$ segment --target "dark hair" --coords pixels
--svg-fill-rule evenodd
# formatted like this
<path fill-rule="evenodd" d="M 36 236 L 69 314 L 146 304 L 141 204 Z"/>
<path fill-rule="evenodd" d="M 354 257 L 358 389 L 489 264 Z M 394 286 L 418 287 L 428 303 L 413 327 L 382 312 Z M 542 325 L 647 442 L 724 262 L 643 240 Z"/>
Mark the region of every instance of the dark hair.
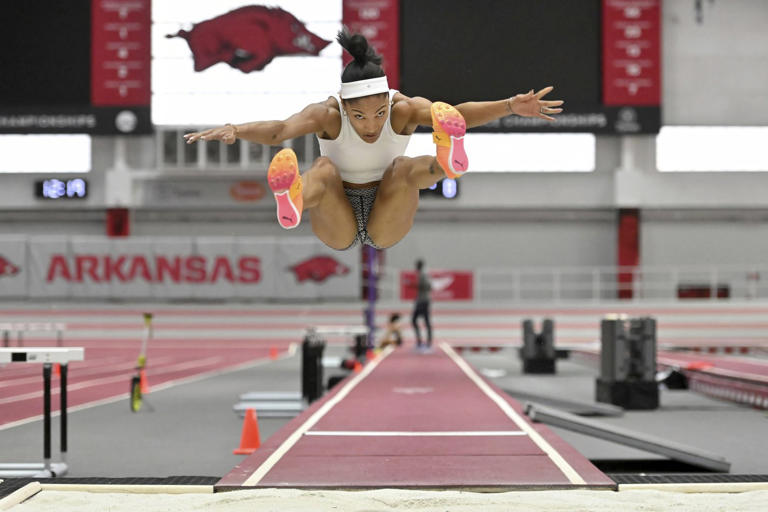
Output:
<path fill-rule="evenodd" d="M 342 83 L 346 83 L 361 80 L 385 76 L 385 72 L 381 66 L 382 58 L 374 49 L 363 35 L 359 34 L 351 34 L 347 27 L 343 27 L 338 33 L 336 38 L 338 42 L 343 48 L 349 52 L 353 59 L 345 68 L 342 74 L 341 79 Z"/>
<path fill-rule="evenodd" d="M 420 270 L 423 268 L 424 263 L 422 259 L 418 259 L 417 261 L 416 259 L 416 267 L 419 271 Z"/>
<path fill-rule="evenodd" d="M 395 322 L 400 319 L 400 314 L 398 313 L 392 313 L 389 320 L 391 322 Z"/>

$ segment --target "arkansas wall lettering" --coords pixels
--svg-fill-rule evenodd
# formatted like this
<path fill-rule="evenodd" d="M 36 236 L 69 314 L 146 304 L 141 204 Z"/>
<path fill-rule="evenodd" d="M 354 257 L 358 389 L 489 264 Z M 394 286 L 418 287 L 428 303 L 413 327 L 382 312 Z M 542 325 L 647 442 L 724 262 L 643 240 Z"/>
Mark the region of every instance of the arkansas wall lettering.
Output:
<path fill-rule="evenodd" d="M 49 262 L 46 277 L 47 282 L 64 281 L 75 283 L 89 282 L 96 283 L 109 283 L 113 282 L 128 283 L 138 281 L 157 283 L 211 284 L 226 281 L 233 283 L 255 284 L 261 280 L 260 258 L 251 256 L 240 257 L 236 259 L 223 256 L 211 258 L 199 255 L 170 257 L 160 255 L 152 257 L 141 255 L 75 255 L 72 259 L 60 254 L 53 254 Z"/>

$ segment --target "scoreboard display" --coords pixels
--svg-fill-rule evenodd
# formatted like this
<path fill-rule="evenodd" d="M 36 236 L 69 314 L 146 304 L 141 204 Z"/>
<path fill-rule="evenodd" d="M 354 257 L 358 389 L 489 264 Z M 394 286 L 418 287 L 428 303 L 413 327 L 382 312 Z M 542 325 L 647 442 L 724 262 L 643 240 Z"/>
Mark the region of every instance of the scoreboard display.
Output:
<path fill-rule="evenodd" d="M 457 199 L 459 194 L 459 180 L 448 178 L 444 178 L 430 187 L 419 190 L 419 195 L 421 198 L 430 197 L 430 198 L 434 197 L 444 199 Z"/>
<path fill-rule="evenodd" d="M 318 0 L 311 2 L 301 0 L 188 2 L 183 0 L 44 0 L 4 2 L 0 27 L 0 133 L 80 133 L 106 135 L 148 134 L 154 125 L 201 126 L 258 119 L 283 118 L 338 91 L 343 54 L 334 37 L 342 23 L 365 35 L 383 56 L 391 86 L 408 95 L 455 103 L 503 98 L 553 84 L 549 99 L 565 99 L 564 112 L 553 122 L 511 115 L 472 130 L 492 132 L 584 132 L 614 134 L 658 133 L 661 117 L 661 0 Z"/>
<path fill-rule="evenodd" d="M 67 0 L 45 0 L 32 2 L 4 2 L 0 22 L 0 133 L 42 133 L 143 134 L 150 133 L 151 9 L 150 0 Z"/>
<path fill-rule="evenodd" d="M 657 133 L 660 127 L 660 66 L 660 0 L 475 0 L 420 0 L 401 2 L 400 61 L 400 89 L 408 96 L 421 96 L 454 104 L 469 101 L 500 99 L 551 85 L 556 88 L 546 98 L 565 100 L 564 111 L 554 122 L 511 115 L 473 131 L 511 132 Z"/>
<path fill-rule="evenodd" d="M 63 179 L 55 178 L 50 178 L 42 180 L 37 180 L 34 185 L 35 189 L 35 196 L 39 199 L 54 200 L 85 199 L 88 195 L 88 183 L 86 179 L 82 178 Z"/>

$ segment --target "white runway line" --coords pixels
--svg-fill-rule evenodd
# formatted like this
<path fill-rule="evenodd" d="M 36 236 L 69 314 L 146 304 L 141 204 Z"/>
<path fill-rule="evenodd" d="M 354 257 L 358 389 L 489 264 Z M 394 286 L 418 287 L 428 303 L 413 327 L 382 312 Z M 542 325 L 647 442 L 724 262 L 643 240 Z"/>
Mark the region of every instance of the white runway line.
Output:
<path fill-rule="evenodd" d="M 394 349 L 390 346 L 380 353 L 378 357 L 363 367 L 363 370 L 351 380 L 334 396 L 321 407 L 299 427 L 252 473 L 253 474 L 240 485 L 244 486 L 253 486 L 258 484 L 263 478 L 279 461 L 301 438 L 310 429 L 337 404 L 344 398 L 384 360 Z"/>
<path fill-rule="evenodd" d="M 518 413 L 500 396 L 488 386 L 488 384 L 478 376 L 470 366 L 461 358 L 457 354 L 449 345 L 442 343 L 440 346 L 446 353 L 464 372 L 469 377 L 521 430 L 525 431 L 533 442 L 544 452 L 569 480 L 573 484 L 582 485 L 586 485 L 586 482 L 555 448 L 550 445 L 533 427 L 520 417 Z"/>

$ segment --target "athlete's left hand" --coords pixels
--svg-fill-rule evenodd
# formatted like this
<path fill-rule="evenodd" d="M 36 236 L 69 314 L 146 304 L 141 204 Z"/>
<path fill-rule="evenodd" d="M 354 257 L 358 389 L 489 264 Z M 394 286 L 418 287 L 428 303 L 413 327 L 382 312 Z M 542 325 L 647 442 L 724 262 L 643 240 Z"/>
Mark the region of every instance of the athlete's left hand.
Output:
<path fill-rule="evenodd" d="M 524 94 L 518 94 L 509 100 L 510 110 L 515 114 L 525 117 L 539 117 L 551 121 L 556 121 L 551 115 L 561 113 L 563 109 L 559 108 L 564 102 L 561 100 L 542 100 L 544 96 L 553 90 L 553 86 L 549 86 L 535 93 L 533 89 Z"/>

